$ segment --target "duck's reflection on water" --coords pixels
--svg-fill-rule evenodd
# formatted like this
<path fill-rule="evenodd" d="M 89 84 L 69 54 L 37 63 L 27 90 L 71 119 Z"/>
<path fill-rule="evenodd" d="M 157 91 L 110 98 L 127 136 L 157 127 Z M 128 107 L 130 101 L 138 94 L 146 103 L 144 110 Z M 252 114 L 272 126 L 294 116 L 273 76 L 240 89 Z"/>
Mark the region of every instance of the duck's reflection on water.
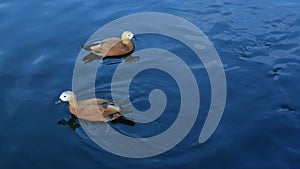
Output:
<path fill-rule="evenodd" d="M 67 121 L 64 119 L 58 121 L 57 124 L 65 126 L 66 125 L 67 125 L 73 130 L 75 130 L 80 127 L 80 125 L 77 119 L 77 117 L 71 114 L 71 118 Z"/>
<path fill-rule="evenodd" d="M 124 58 L 124 60 L 125 62 L 131 64 L 129 63 L 133 63 L 139 60 L 140 60 L 140 56 L 134 56 L 130 55 L 115 57 L 100 57 L 97 55 L 91 52 L 92 53 L 90 53 L 84 57 L 83 58 L 82 60 L 85 64 L 96 60 L 106 60 L 110 58 Z M 118 62 L 113 62 L 106 64 L 109 65 L 114 64 L 118 64 L 122 62 L 120 61 Z"/>

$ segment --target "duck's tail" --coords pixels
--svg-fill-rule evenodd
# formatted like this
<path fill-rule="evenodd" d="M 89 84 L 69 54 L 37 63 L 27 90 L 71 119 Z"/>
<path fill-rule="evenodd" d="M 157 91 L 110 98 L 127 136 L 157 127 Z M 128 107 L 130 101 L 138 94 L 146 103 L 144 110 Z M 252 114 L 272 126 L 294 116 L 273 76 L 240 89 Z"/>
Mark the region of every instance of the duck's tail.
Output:
<path fill-rule="evenodd" d="M 113 123 L 120 123 L 125 125 L 134 126 L 135 124 L 135 122 L 134 121 L 127 118 L 121 115 L 122 116 L 120 116 L 117 118 L 111 121 Z"/>

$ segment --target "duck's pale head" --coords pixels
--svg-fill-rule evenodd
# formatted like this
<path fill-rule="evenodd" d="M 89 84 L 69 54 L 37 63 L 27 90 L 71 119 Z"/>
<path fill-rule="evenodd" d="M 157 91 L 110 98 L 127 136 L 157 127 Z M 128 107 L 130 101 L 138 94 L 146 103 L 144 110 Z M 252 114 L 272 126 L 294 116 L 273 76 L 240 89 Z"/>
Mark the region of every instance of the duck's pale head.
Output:
<path fill-rule="evenodd" d="M 130 40 L 134 38 L 134 34 L 132 32 L 128 31 L 124 31 L 121 36 L 121 39 L 124 40 Z"/>
<path fill-rule="evenodd" d="M 66 103 L 66 101 L 71 102 L 69 101 L 74 101 L 74 100 L 76 97 L 74 93 L 75 92 L 69 91 L 65 91 L 63 92 L 62 92 L 59 98 L 61 101 L 65 101 Z"/>

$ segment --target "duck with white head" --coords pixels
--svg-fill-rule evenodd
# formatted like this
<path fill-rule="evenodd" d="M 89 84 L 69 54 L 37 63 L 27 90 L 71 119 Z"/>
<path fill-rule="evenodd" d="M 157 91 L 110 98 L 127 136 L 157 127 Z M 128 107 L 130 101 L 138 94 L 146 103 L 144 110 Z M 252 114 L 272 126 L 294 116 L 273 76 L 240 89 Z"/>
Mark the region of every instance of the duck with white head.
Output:
<path fill-rule="evenodd" d="M 114 101 L 97 98 L 93 98 L 85 100 L 79 101 L 78 102 L 75 93 L 71 91 L 63 91 L 59 97 L 59 101 L 55 102 L 57 103 L 64 102 L 68 102 L 69 104 L 69 109 L 70 113 L 80 119 L 93 122 L 104 122 L 121 123 L 126 125 L 133 126 L 136 124 L 133 120 L 127 118 L 120 114 L 121 108 L 115 105 L 114 106 Z"/>
<path fill-rule="evenodd" d="M 134 50 L 135 48 L 134 43 L 130 40 L 135 39 L 135 35 L 130 31 L 124 31 L 121 35 L 121 37 L 115 37 L 109 38 L 102 40 L 98 40 L 81 46 L 81 48 L 87 51 L 90 51 L 92 55 L 93 54 L 97 56 L 98 60 L 100 60 L 109 57 L 118 57 L 127 56 L 131 54 Z M 91 56 L 89 55 L 88 55 L 83 58 L 83 61 L 88 62 Z"/>

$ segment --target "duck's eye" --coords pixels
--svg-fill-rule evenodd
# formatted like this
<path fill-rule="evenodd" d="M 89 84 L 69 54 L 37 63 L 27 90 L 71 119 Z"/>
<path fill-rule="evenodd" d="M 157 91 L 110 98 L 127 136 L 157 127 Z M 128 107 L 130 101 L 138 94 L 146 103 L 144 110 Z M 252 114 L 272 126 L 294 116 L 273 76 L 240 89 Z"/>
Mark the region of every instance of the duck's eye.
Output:
<path fill-rule="evenodd" d="M 65 94 L 64 98 L 68 97 L 66 96 Z"/>

